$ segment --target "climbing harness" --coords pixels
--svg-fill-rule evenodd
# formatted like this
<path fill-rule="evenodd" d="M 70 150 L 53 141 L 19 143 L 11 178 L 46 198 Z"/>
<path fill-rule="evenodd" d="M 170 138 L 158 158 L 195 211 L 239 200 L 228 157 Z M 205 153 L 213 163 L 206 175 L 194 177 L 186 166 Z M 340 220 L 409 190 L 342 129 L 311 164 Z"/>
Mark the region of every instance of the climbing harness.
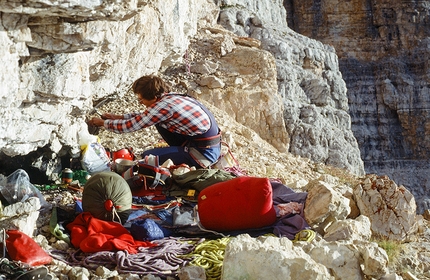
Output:
<path fill-rule="evenodd" d="M 217 135 L 209 137 L 192 139 L 188 141 L 186 147 L 185 147 L 188 151 L 190 155 L 201 167 L 205 168 L 209 168 L 213 163 L 200 153 L 200 151 L 196 148 L 209 148 L 214 147 L 220 145 L 221 141 L 221 130 Z"/>

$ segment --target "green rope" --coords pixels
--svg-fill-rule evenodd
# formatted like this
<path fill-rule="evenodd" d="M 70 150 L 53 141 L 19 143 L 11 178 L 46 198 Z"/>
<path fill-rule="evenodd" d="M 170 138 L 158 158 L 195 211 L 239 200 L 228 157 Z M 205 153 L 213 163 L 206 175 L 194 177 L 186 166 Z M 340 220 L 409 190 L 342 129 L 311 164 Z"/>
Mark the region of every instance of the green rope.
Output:
<path fill-rule="evenodd" d="M 192 258 L 190 265 L 200 266 L 200 267 L 204 268 L 206 272 L 207 280 L 215 280 L 221 278 L 222 267 L 224 258 L 225 249 L 227 245 L 231 239 L 230 237 L 219 238 L 221 239 L 210 240 L 204 241 L 196 246 L 193 252 L 189 254 L 181 256 L 187 258 Z"/>

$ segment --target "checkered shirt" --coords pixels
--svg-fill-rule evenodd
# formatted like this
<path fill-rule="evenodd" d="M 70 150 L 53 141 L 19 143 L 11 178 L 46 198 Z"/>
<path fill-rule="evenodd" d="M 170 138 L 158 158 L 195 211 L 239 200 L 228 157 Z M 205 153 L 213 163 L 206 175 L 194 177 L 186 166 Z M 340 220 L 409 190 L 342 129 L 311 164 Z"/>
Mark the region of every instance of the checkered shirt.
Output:
<path fill-rule="evenodd" d="M 165 93 L 162 97 L 143 112 L 130 113 L 124 115 L 124 119 L 118 120 L 105 120 L 104 127 L 108 130 L 117 133 L 123 133 L 132 132 L 157 124 L 171 132 L 191 136 L 202 134 L 209 130 L 211 125 L 209 117 L 201 107 L 198 101 L 191 97 L 180 95 L 176 93 Z"/>

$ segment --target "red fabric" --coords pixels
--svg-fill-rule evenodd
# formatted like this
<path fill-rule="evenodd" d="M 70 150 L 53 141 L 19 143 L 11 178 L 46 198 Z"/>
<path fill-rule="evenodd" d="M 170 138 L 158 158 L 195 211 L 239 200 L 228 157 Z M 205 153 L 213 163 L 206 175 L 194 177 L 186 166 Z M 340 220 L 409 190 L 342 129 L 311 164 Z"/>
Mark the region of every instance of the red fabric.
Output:
<path fill-rule="evenodd" d="M 144 186 L 139 189 L 136 189 L 132 190 L 132 195 L 137 197 L 150 196 L 162 196 L 166 199 L 165 195 L 163 195 L 163 188 L 160 184 L 160 186 L 156 186 L 154 189 L 146 188 Z M 162 198 L 161 197 L 159 200 L 164 199 Z"/>
<path fill-rule="evenodd" d="M 127 251 L 131 254 L 137 253 L 139 247 L 152 247 L 157 245 L 150 242 L 134 240 L 130 232 L 120 224 L 115 222 L 105 221 L 95 218 L 88 212 L 83 212 L 76 217 L 74 221 L 68 224 L 67 227 L 71 232 L 71 242 L 76 248 L 80 248 L 83 252 L 92 253 L 102 251 L 111 251 L 122 250 Z"/>
<path fill-rule="evenodd" d="M 8 236 L 6 240 L 6 247 L 10 258 L 15 261 L 20 261 L 27 264 L 31 266 L 36 266 L 43 265 L 51 263 L 52 257 L 47 253 L 29 236 L 24 233 L 17 230 L 6 230 L 7 236 Z"/>
<path fill-rule="evenodd" d="M 198 212 L 201 224 L 207 229 L 219 231 L 229 231 L 260 228 L 271 225 L 276 222 L 276 212 L 273 206 L 272 193 L 272 188 L 268 178 L 249 177 L 244 176 L 217 183 L 204 189 L 199 193 L 198 202 Z"/>

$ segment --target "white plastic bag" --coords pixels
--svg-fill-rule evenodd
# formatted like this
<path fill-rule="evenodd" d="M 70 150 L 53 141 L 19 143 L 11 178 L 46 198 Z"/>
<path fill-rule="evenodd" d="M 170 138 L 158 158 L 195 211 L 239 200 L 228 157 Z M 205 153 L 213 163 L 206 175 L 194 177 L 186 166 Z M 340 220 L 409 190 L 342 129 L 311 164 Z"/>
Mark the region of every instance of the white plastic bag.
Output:
<path fill-rule="evenodd" d="M 39 198 L 40 202 L 41 208 L 45 209 L 49 209 L 50 205 L 45 199 L 38 189 L 31 183 L 28 175 L 24 169 L 18 169 L 8 176 L 0 179 L 0 197 L 2 202 L 5 206 L 14 204 L 14 203 L 27 201 L 26 200 L 31 197 L 35 197 Z"/>
<path fill-rule="evenodd" d="M 98 172 L 111 171 L 111 162 L 104 148 L 100 143 L 98 137 L 91 135 L 87 132 L 81 132 L 79 135 L 79 143 L 81 147 L 81 163 L 83 168 L 91 175 Z"/>

